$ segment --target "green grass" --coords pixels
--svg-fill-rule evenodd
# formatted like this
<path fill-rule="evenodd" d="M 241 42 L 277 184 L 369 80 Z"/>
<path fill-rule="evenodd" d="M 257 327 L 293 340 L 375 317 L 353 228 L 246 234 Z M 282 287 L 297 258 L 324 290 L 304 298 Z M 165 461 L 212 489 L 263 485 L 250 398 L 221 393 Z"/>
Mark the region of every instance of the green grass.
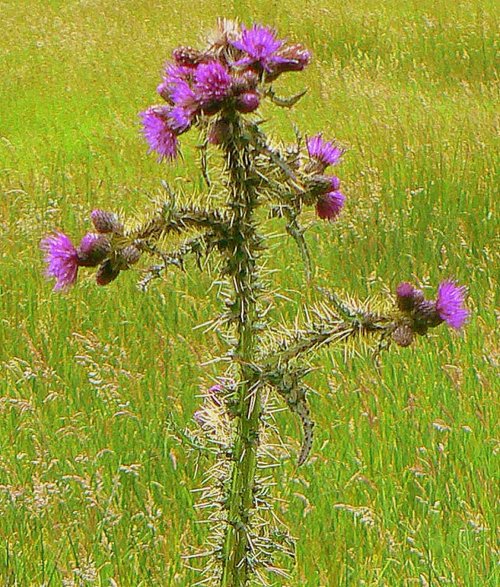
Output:
<path fill-rule="evenodd" d="M 322 352 L 310 382 L 319 392 L 312 400 L 317 425 L 313 459 L 298 472 L 292 459 L 279 470 L 277 493 L 288 501 L 280 513 L 299 540 L 293 579 L 279 584 L 308 587 L 445 585 L 492 587 L 499 581 L 495 547 L 495 499 L 498 493 L 496 374 L 499 341 L 494 335 L 498 263 L 496 122 L 495 5 L 494 1 L 318 1 L 192 2 L 9 0 L 3 1 L 0 76 L 0 237 L 0 586 L 80 585 L 125 586 L 189 585 L 195 580 L 179 559 L 187 544 L 201 544 L 205 528 L 196 524 L 191 490 L 201 483 L 200 466 L 165 430 L 166 413 L 174 412 L 180 424 L 190 422 L 200 384 L 217 370 L 198 366 L 211 357 L 217 340 L 192 328 L 213 316 L 217 303 L 209 278 L 190 266 L 186 275 L 172 272 L 145 295 L 136 290 L 137 273 L 129 272 L 108 288 L 96 289 L 90 277 L 81 280 L 68 296 L 54 295 L 43 278 L 38 242 L 51 228 L 63 228 L 76 237 L 88 228 L 88 213 L 94 206 L 132 212 L 146 207 L 165 176 L 179 189 L 200 191 L 200 178 L 187 144 L 184 164 L 158 167 L 138 135 L 137 112 L 152 103 L 161 67 L 175 44 L 194 44 L 219 14 L 267 23 L 311 48 L 316 60 L 303 75 L 291 75 L 279 85 L 282 94 L 309 86 L 309 93 L 293 112 L 266 110 L 272 134 L 290 136 L 293 122 L 309 134 L 321 130 L 351 147 L 340 170 L 348 198 L 347 210 L 335 226 L 319 223 L 307 234 L 318 266 L 319 282 L 364 296 L 380 295 L 403 279 L 419 279 L 429 287 L 450 276 L 470 285 L 471 322 L 462 336 L 440 330 L 413 347 L 385 354 L 379 372 L 366 352 L 346 361 L 341 350 Z M 294 245 L 275 240 L 270 267 L 278 270 L 273 278 L 291 301 L 279 300 L 274 316 L 290 318 L 316 294 L 304 290 L 304 276 Z M 297 446 L 300 430 L 296 420 L 281 418 L 283 433 Z"/>

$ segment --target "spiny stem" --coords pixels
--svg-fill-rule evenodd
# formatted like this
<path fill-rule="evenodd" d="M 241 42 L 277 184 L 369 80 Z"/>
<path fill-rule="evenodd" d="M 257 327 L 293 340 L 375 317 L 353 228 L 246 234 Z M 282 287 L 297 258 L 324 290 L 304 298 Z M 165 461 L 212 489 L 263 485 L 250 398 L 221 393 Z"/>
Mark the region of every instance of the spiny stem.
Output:
<path fill-rule="evenodd" d="M 229 176 L 229 205 L 232 215 L 232 242 L 228 249 L 227 272 L 231 277 L 234 290 L 234 313 L 237 340 L 236 357 L 240 367 L 237 417 L 238 417 L 227 509 L 228 515 L 223 551 L 223 569 L 221 581 L 222 587 L 246 587 L 251 570 L 248 563 L 249 535 L 254 499 L 254 490 L 257 465 L 257 451 L 259 439 L 261 408 L 261 394 L 255 371 L 251 366 L 255 357 L 256 342 L 254 325 L 257 318 L 256 306 L 257 290 L 256 258 L 260 243 L 256 230 L 253 216 L 257 203 L 257 195 L 252 184 L 249 148 L 238 115 L 233 121 L 234 133 L 225 148 L 226 163 Z"/>
<path fill-rule="evenodd" d="M 226 220 L 223 215 L 216 211 L 210 211 L 187 207 L 177 208 L 170 209 L 166 203 L 165 206 L 142 226 L 127 235 L 127 238 L 132 238 L 142 241 L 155 241 L 169 233 L 180 233 L 188 229 L 192 228 L 200 230 L 209 230 L 215 232 L 223 232 L 227 229 Z"/>

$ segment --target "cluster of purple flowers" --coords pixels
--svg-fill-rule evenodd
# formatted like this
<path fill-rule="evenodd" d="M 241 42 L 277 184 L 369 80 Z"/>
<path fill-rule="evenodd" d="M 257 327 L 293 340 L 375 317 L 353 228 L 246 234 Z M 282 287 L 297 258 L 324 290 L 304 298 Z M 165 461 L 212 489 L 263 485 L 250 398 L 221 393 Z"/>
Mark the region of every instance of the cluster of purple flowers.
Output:
<path fill-rule="evenodd" d="M 254 25 L 250 28 L 235 29 L 230 33 L 221 31 L 221 37 L 204 52 L 187 47 L 179 47 L 173 51 L 173 62 L 166 65 L 163 79 L 157 89 L 158 94 L 165 100 L 166 104 L 149 108 L 141 114 L 143 133 L 152 151 L 157 152 L 160 160 L 172 160 L 178 155 L 178 137 L 192 127 L 201 116 L 213 116 L 221 112 L 234 110 L 245 114 L 255 111 L 259 106 L 262 96 L 261 85 L 271 81 L 286 71 L 300 71 L 310 62 L 310 53 L 299 44 L 290 45 L 277 38 L 274 30 L 266 26 Z M 220 132 L 211 136 L 211 143 L 220 140 Z"/>
<path fill-rule="evenodd" d="M 77 248 L 75 247 L 69 237 L 63 233 L 57 232 L 46 237 L 41 241 L 40 246 L 45 255 L 45 261 L 47 265 L 45 274 L 49 278 L 54 278 L 56 281 L 54 291 L 66 290 L 76 282 L 79 267 L 99 267 L 96 273 L 96 281 L 98 285 L 106 285 L 115 279 L 121 270 L 125 269 L 139 260 L 140 252 L 133 246 L 126 247 L 117 252 L 113 252 L 112 242 L 113 236 L 122 234 L 123 227 L 115 214 L 97 209 L 90 214 L 96 232 L 90 232 L 84 235 Z"/>
<path fill-rule="evenodd" d="M 397 303 L 400 310 L 412 320 L 412 329 L 419 334 L 425 334 L 428 328 L 437 326 L 444 322 L 454 329 L 460 329 L 465 323 L 470 313 L 465 306 L 466 288 L 451 280 L 444 280 L 438 287 L 436 300 L 426 300 L 423 291 L 406 282 L 400 283 L 396 289 Z"/>
<path fill-rule="evenodd" d="M 337 146 L 331 141 L 325 141 L 320 133 L 312 137 L 307 140 L 307 146 L 308 154 L 310 159 L 307 165 L 308 171 L 313 171 L 317 173 L 322 174 L 328 166 L 336 165 L 340 160 L 344 152 L 341 148 Z M 319 196 L 316 205 L 316 210 L 319 218 L 332 221 L 337 218 L 345 203 L 345 197 L 340 191 L 340 179 L 336 176 L 325 176 L 327 188 Z"/>
<path fill-rule="evenodd" d="M 163 79 L 156 90 L 166 103 L 151 107 L 141 113 L 143 132 L 151 151 L 155 151 L 161 159 L 173 160 L 178 154 L 178 138 L 203 118 L 212 117 L 207 140 L 214 144 L 223 144 L 231 132 L 231 120 L 236 113 L 247 114 L 255 111 L 266 93 L 266 85 L 284 72 L 301 71 L 309 64 L 311 55 L 301 44 L 290 44 L 278 38 L 272 28 L 255 24 L 249 28 L 227 21 L 221 21 L 219 31 L 205 51 L 180 46 L 172 52 L 172 61 L 166 65 Z M 76 247 L 64 233 L 53 233 L 42 240 L 41 247 L 45 254 L 46 276 L 56 279 L 54 290 L 64 290 L 76 282 L 79 267 L 97 267 L 96 280 L 99 285 L 106 285 L 115 279 L 122 269 L 126 269 L 138 261 L 141 253 L 133 244 L 117 246 L 117 242 L 123 243 L 123 226 L 115 214 L 95 209 L 91 215 L 94 231 L 86 234 Z M 426 300 L 423 292 L 407 282 L 400 283 L 396 291 L 397 303 L 402 319 L 392 338 L 402 346 L 410 344 L 414 334 L 425 334 L 428 329 L 444 322 L 454 329 L 459 329 L 466 323 L 469 313 L 464 304 L 467 289 L 448 279 L 439 285 L 436 300 Z M 325 140 L 320 132 L 306 140 L 308 158 L 301 167 L 304 176 L 311 180 L 311 203 L 315 203 L 318 217 L 331 222 L 338 217 L 345 203 L 345 196 L 340 190 L 340 180 L 337 176 L 324 174 L 327 167 L 338 165 L 345 151 L 332 141 Z M 216 404 L 219 385 L 210 388 L 210 396 Z"/>

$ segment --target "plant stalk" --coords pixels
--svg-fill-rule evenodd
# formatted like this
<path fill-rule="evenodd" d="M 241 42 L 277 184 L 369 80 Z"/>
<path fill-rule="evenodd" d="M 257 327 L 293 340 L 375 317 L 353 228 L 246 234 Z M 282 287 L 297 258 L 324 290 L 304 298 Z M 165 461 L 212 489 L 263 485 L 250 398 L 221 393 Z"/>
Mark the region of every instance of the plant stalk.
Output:
<path fill-rule="evenodd" d="M 226 164 L 229 177 L 229 206 L 232 218 L 231 245 L 228 252 L 226 272 L 231 276 L 234 293 L 233 313 L 237 340 L 235 359 L 239 364 L 239 379 L 236 433 L 233 452 L 233 463 L 227 502 L 227 523 L 223 549 L 223 568 L 221 580 L 222 587 L 246 587 L 251 572 L 248 556 L 249 548 L 249 534 L 254 503 L 254 490 L 257 465 L 257 454 L 261 421 L 261 394 L 255 370 L 251 368 L 255 358 L 256 342 L 255 332 L 257 293 L 257 270 L 256 263 L 260 242 L 254 220 L 254 212 L 257 205 L 257 195 L 252 184 L 250 153 L 239 116 L 235 115 L 232 121 L 233 132 L 225 147 Z"/>

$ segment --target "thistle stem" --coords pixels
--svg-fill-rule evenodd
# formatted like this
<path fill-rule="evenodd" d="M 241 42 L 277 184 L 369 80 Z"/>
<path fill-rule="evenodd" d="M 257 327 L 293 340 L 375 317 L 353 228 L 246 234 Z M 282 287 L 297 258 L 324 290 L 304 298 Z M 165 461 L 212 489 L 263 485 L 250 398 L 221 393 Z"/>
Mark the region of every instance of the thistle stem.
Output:
<path fill-rule="evenodd" d="M 261 394 L 255 371 L 252 367 L 255 357 L 256 343 L 255 330 L 257 294 L 257 270 L 256 263 L 260 242 L 254 220 L 254 211 L 259 201 L 252 183 L 250 153 L 239 117 L 235 115 L 232 135 L 225 147 L 226 166 L 229 177 L 229 206 L 232 218 L 231 244 L 228 248 L 226 272 L 231 276 L 234 293 L 233 315 L 238 343 L 235 350 L 235 359 L 239 365 L 239 381 L 237 419 L 232 468 L 227 505 L 227 523 L 223 549 L 223 568 L 221 580 L 222 587 L 246 587 L 251 571 L 248 560 L 249 536 L 254 499 L 254 492 L 260 427 L 261 405 Z"/>

